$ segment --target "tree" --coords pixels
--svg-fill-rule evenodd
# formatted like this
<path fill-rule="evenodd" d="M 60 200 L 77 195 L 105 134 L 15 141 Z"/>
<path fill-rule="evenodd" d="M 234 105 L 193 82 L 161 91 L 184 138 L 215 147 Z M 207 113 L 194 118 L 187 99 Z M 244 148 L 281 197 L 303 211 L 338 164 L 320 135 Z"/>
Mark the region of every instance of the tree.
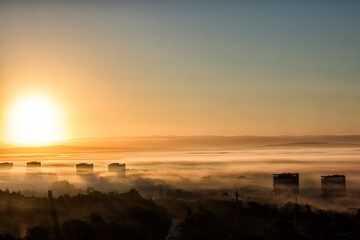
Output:
<path fill-rule="evenodd" d="M 48 230 L 45 228 L 38 226 L 37 226 L 27 229 L 26 233 L 25 240 L 47 240 L 52 239 L 52 238 Z"/>

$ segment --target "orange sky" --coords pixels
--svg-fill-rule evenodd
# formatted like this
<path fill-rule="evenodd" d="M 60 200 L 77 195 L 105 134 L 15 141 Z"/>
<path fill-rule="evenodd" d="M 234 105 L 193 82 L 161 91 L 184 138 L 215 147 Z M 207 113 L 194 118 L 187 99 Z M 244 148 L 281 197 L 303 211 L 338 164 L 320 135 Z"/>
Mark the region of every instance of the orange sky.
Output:
<path fill-rule="evenodd" d="M 8 0 L 0 5 L 0 57 L 1 61 L 0 74 L 2 127 L 0 138 L 6 138 L 5 130 L 9 127 L 4 123 L 9 109 L 18 99 L 28 95 L 39 95 L 50 99 L 59 106 L 66 129 L 65 135 L 70 137 L 93 136 L 148 135 L 259 135 L 300 134 L 352 134 L 360 132 L 359 118 L 360 88 L 358 66 L 360 61 L 358 43 L 360 39 L 357 6 L 345 6 L 339 10 L 336 5 L 316 6 L 309 13 L 307 4 L 299 6 L 285 5 L 278 9 L 268 5 L 259 6 L 249 3 L 239 6 L 235 1 L 232 9 L 212 3 L 208 7 L 193 5 L 185 1 L 181 7 L 175 4 L 155 5 L 149 7 L 128 3 L 120 6 L 113 2 L 101 6 L 90 4 L 53 3 L 13 4 Z M 290 14 L 296 8 L 297 14 Z M 263 14 L 253 14 L 258 11 Z M 334 21 L 334 16 L 340 17 Z"/>

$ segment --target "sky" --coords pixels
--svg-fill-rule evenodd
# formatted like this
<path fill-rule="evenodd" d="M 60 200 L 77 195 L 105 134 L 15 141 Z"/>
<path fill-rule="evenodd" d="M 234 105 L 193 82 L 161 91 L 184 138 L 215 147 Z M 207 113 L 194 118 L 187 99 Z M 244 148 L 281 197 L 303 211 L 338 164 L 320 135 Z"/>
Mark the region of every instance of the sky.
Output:
<path fill-rule="evenodd" d="M 1 123 L 0 138 L 6 138 L 6 118 L 13 103 L 27 95 L 39 95 L 51 99 L 61 110 L 61 119 L 66 127 L 64 135 L 71 137 L 102 136 L 191 135 L 295 135 L 360 134 L 360 13 L 360 2 L 356 0 L 282 1 L 251 0 L 247 1 L 118 1 L 14 1 L 0 0 L 0 93 Z"/>

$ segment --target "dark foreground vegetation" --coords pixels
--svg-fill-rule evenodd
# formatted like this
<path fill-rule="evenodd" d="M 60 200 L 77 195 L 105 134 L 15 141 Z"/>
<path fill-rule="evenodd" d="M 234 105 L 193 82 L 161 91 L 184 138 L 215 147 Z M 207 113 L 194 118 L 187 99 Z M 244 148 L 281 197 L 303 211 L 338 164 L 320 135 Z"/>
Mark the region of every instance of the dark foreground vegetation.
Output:
<path fill-rule="evenodd" d="M 187 201 L 180 199 L 161 199 L 153 200 L 143 198 L 135 189 L 125 193 L 101 193 L 90 188 L 85 192 L 74 196 L 64 195 L 56 198 L 26 197 L 19 193 L 11 193 L 7 191 L 0 191 L 0 240 L 6 239 L 43 240 L 96 240 L 127 239 L 155 239 L 211 240 L 232 239 L 256 240 L 287 239 L 317 239 L 321 240 L 342 239 L 360 239 L 360 211 L 351 213 L 326 211 L 313 208 L 309 205 L 302 205 L 291 203 L 287 203 L 281 206 L 252 202 L 236 201 L 230 198 L 207 199 L 192 201 Z"/>
<path fill-rule="evenodd" d="M 352 213 L 340 213 L 314 209 L 309 205 L 303 205 L 291 203 L 287 203 L 279 207 L 273 205 L 261 204 L 254 202 L 247 202 L 231 203 L 227 201 L 217 201 L 211 200 L 198 205 L 195 211 L 190 210 L 181 225 L 182 233 L 182 239 L 240 239 L 257 240 L 264 239 L 268 240 L 297 239 L 360 239 L 360 214 Z"/>
<path fill-rule="evenodd" d="M 145 199 L 135 190 L 120 194 L 116 193 L 102 193 L 90 189 L 84 193 L 72 197 L 67 195 L 56 198 L 51 201 L 47 198 L 26 197 L 18 193 L 0 192 L 0 232 L 3 234 L 0 239 L 20 239 L 33 240 L 37 239 L 46 240 L 54 239 L 75 240 L 97 240 L 104 239 L 108 240 L 117 239 L 164 239 L 171 224 L 171 220 L 165 209 L 149 199 Z"/>

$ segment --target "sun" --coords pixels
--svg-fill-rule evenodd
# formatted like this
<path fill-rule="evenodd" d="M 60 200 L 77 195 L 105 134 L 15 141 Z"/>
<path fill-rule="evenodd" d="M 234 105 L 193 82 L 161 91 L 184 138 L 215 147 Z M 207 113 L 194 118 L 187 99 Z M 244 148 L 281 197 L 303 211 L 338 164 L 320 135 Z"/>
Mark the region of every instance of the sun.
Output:
<path fill-rule="evenodd" d="M 50 100 L 44 97 L 34 96 L 30 96 L 22 99 L 17 102 L 10 108 L 9 118 L 9 141 L 19 144 L 26 145 L 46 145 L 58 141 L 62 139 L 63 129 L 61 121 L 61 115 L 58 107 Z"/>

